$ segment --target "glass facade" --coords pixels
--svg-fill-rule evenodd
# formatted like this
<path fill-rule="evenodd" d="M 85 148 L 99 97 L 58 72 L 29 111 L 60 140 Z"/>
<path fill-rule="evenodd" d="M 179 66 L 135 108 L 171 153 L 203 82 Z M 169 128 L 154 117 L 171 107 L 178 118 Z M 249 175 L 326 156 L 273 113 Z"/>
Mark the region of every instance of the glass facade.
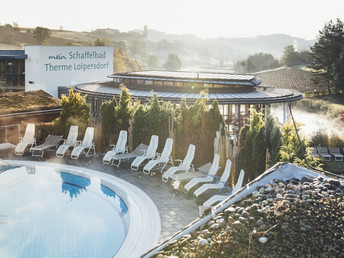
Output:
<path fill-rule="evenodd" d="M 0 88 L 5 89 L 23 89 L 25 85 L 25 61 L 26 55 L 25 57 L 24 51 L 18 50 L 2 50 L 0 53 Z"/>

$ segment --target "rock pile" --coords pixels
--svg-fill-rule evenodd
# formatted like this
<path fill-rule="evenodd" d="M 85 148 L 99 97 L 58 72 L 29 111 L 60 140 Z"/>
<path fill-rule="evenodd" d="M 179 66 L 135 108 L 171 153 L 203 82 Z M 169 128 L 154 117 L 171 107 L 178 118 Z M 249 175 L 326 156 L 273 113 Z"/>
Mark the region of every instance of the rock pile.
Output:
<path fill-rule="evenodd" d="M 275 179 L 265 186 L 259 188 L 245 199 L 234 204 L 190 234 L 184 236 L 180 239 L 171 243 L 154 256 L 158 257 L 176 256 L 181 257 L 260 257 L 264 256 L 273 257 L 315 257 L 344 257 L 344 182 L 334 179 L 325 179 L 321 177 L 312 178 L 304 177 L 300 180 L 294 179 L 284 181 Z"/>

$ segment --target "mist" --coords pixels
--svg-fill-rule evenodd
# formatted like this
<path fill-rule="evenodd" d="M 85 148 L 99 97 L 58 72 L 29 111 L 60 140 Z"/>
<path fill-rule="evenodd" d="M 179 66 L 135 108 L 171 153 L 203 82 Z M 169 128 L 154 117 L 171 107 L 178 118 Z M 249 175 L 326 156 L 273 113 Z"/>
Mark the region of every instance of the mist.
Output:
<path fill-rule="evenodd" d="M 316 132 L 319 130 L 323 130 L 329 134 L 327 135 L 336 134 L 342 138 L 344 135 L 344 125 L 337 119 L 331 119 L 324 115 L 306 111 L 299 108 L 292 108 L 292 113 L 296 122 L 301 124 L 300 131 L 303 135 L 309 138 Z M 278 118 L 278 120 L 281 124 L 283 121 L 283 109 L 282 105 L 273 105 L 271 109 L 271 114 Z M 291 115 L 287 116 L 291 119 Z"/>

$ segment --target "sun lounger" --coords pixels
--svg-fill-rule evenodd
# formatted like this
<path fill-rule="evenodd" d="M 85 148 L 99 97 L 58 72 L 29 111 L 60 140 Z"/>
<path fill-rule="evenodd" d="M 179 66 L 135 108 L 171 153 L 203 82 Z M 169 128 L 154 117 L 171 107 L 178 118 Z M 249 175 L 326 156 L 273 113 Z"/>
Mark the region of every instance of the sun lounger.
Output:
<path fill-rule="evenodd" d="M 34 147 L 36 145 L 36 141 L 34 137 L 35 135 L 35 124 L 29 123 L 28 123 L 26 127 L 26 131 L 25 132 L 24 137 L 20 137 L 20 141 L 17 145 L 15 149 L 15 155 L 23 155 L 25 151 L 25 149 L 29 146 L 27 145 L 31 145 L 31 147 Z"/>
<path fill-rule="evenodd" d="M 210 207 L 217 203 L 218 202 L 220 202 L 228 198 L 228 196 L 235 193 L 241 188 L 243 183 L 244 175 L 245 174 L 243 170 L 241 170 L 239 176 L 238 180 L 236 184 L 233 188 L 234 189 L 225 187 L 227 188 L 225 189 L 229 191 L 228 192 L 223 194 L 217 194 L 213 196 L 203 203 L 203 207 Z M 219 192 L 220 192 L 223 190 L 221 189 Z"/>
<path fill-rule="evenodd" d="M 343 157 L 344 157 L 340 152 L 340 148 L 338 147 L 336 148 L 329 148 L 329 151 L 330 155 L 334 156 L 336 162 L 337 161 L 343 161 Z"/>
<path fill-rule="evenodd" d="M 187 172 L 191 169 L 193 171 L 194 171 L 194 167 L 192 164 L 195 152 L 195 145 L 191 144 L 190 144 L 186 155 L 184 159 L 185 160 L 177 160 L 175 161 L 180 161 L 180 165 L 179 166 L 171 167 L 162 175 L 162 181 L 167 183 L 170 177 L 177 173 L 178 172 Z"/>
<path fill-rule="evenodd" d="M 127 141 L 127 131 L 125 130 L 121 130 L 119 135 L 117 141 L 116 145 L 110 145 L 113 146 L 113 149 L 107 152 L 103 158 L 103 163 L 106 164 L 111 164 L 112 161 L 114 156 L 118 154 L 120 154 L 127 153 L 128 151 L 126 147 Z"/>
<path fill-rule="evenodd" d="M 56 152 L 56 156 L 59 157 L 64 157 L 65 154 L 70 147 L 74 147 L 76 145 L 78 134 L 78 126 L 73 125 L 70 128 L 67 139 L 63 139 L 63 141 L 61 145 L 59 147 Z"/>
<path fill-rule="evenodd" d="M 140 156 L 148 149 L 148 145 L 142 144 L 140 144 L 133 152 L 129 153 L 120 154 L 116 154 L 112 159 L 111 165 L 113 165 L 117 167 L 119 167 L 123 159 L 124 160 L 128 160 Z"/>
<path fill-rule="evenodd" d="M 44 153 L 44 151 L 50 148 L 57 148 L 63 136 L 61 135 L 48 135 L 48 136 L 43 144 L 38 145 L 34 147 L 31 147 L 30 150 L 32 152 L 32 156 L 41 157 L 43 157 Z"/>
<path fill-rule="evenodd" d="M 74 159 L 78 159 L 81 154 L 85 154 L 86 156 L 87 157 L 96 155 L 96 153 L 94 143 L 93 141 L 94 137 L 94 128 L 92 127 L 87 127 L 84 137 L 82 142 L 79 141 L 73 149 L 71 154 L 71 158 Z M 92 155 L 90 155 L 90 152 L 93 151 Z"/>
<path fill-rule="evenodd" d="M 190 191 L 193 188 L 199 185 L 200 184 L 208 183 L 213 181 L 215 176 L 219 168 L 220 155 L 219 154 L 215 154 L 209 170 L 208 169 L 208 174 L 201 177 L 197 177 L 192 179 L 184 186 L 184 192 L 187 196 Z"/>
<path fill-rule="evenodd" d="M 152 135 L 147 150 L 141 155 L 135 158 L 133 162 L 131 164 L 131 169 L 134 170 L 138 170 L 139 166 L 147 159 L 153 159 L 156 155 L 156 151 L 158 147 L 158 145 L 159 137 L 156 135 Z"/>
<path fill-rule="evenodd" d="M 210 190 L 222 189 L 223 188 L 226 186 L 230 187 L 227 181 L 230 175 L 231 171 L 231 160 L 227 159 L 225 168 L 221 177 L 220 178 L 215 176 L 212 176 L 218 179 L 214 182 L 216 183 L 204 184 L 195 190 L 194 195 L 193 195 L 195 200 L 197 200 L 198 197 L 204 193 Z"/>
<path fill-rule="evenodd" d="M 326 147 L 318 147 L 318 153 L 325 161 L 329 161 L 331 160 L 331 156 L 328 152 L 328 148 Z"/>
<path fill-rule="evenodd" d="M 312 151 L 311 155 L 316 158 L 319 158 L 318 149 L 319 148 L 315 147 L 312 149 Z"/>
<path fill-rule="evenodd" d="M 161 170 L 160 171 L 162 172 L 166 165 L 170 162 L 173 167 L 173 161 L 171 155 L 173 144 L 173 139 L 171 138 L 167 138 L 165 144 L 164 148 L 161 154 L 161 155 L 158 156 L 157 159 L 150 160 L 144 167 L 143 169 L 143 173 L 148 175 L 150 174 L 152 169 L 157 166 L 159 165 L 161 166 Z"/>

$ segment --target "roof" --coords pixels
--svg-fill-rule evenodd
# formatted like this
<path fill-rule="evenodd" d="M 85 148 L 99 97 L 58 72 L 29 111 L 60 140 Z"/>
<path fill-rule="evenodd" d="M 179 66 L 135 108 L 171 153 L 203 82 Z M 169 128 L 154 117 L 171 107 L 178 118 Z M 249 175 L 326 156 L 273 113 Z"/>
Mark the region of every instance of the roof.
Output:
<path fill-rule="evenodd" d="M 26 55 L 24 50 L 0 50 L 0 59 L 27 59 L 27 55 Z"/>
<path fill-rule="evenodd" d="M 207 96 L 210 102 L 216 100 L 221 104 L 253 104 L 276 103 L 280 103 L 302 99 L 303 95 L 299 92 L 294 90 L 261 86 L 257 86 L 253 91 L 245 92 L 237 92 L 209 93 Z M 114 96 L 118 97 L 121 93 L 121 89 L 111 84 L 108 81 L 106 82 L 86 83 L 73 86 L 78 91 L 88 94 L 90 96 L 106 97 L 111 98 Z M 192 103 L 196 100 L 201 97 L 200 93 L 173 92 L 159 91 L 155 91 L 155 92 L 160 100 L 169 101 L 176 103 L 178 103 L 185 98 L 187 102 Z M 131 96 L 145 102 L 149 100 L 153 93 L 147 90 L 136 90 L 130 90 Z"/>
<path fill-rule="evenodd" d="M 225 73 L 194 72 L 180 71 L 138 71 L 136 72 L 118 73 L 108 76 L 110 78 L 133 79 L 150 80 L 173 81 L 184 82 L 203 83 L 214 84 L 236 85 L 257 86 L 262 82 L 256 78 L 252 75 L 241 75 Z"/>
<path fill-rule="evenodd" d="M 41 90 L 35 91 L 24 91 L 16 92 L 0 93 L 0 114 L 7 114 L 28 111 L 45 110 L 52 109 L 61 108 L 61 103 L 59 99 L 53 97 L 47 93 Z"/>

